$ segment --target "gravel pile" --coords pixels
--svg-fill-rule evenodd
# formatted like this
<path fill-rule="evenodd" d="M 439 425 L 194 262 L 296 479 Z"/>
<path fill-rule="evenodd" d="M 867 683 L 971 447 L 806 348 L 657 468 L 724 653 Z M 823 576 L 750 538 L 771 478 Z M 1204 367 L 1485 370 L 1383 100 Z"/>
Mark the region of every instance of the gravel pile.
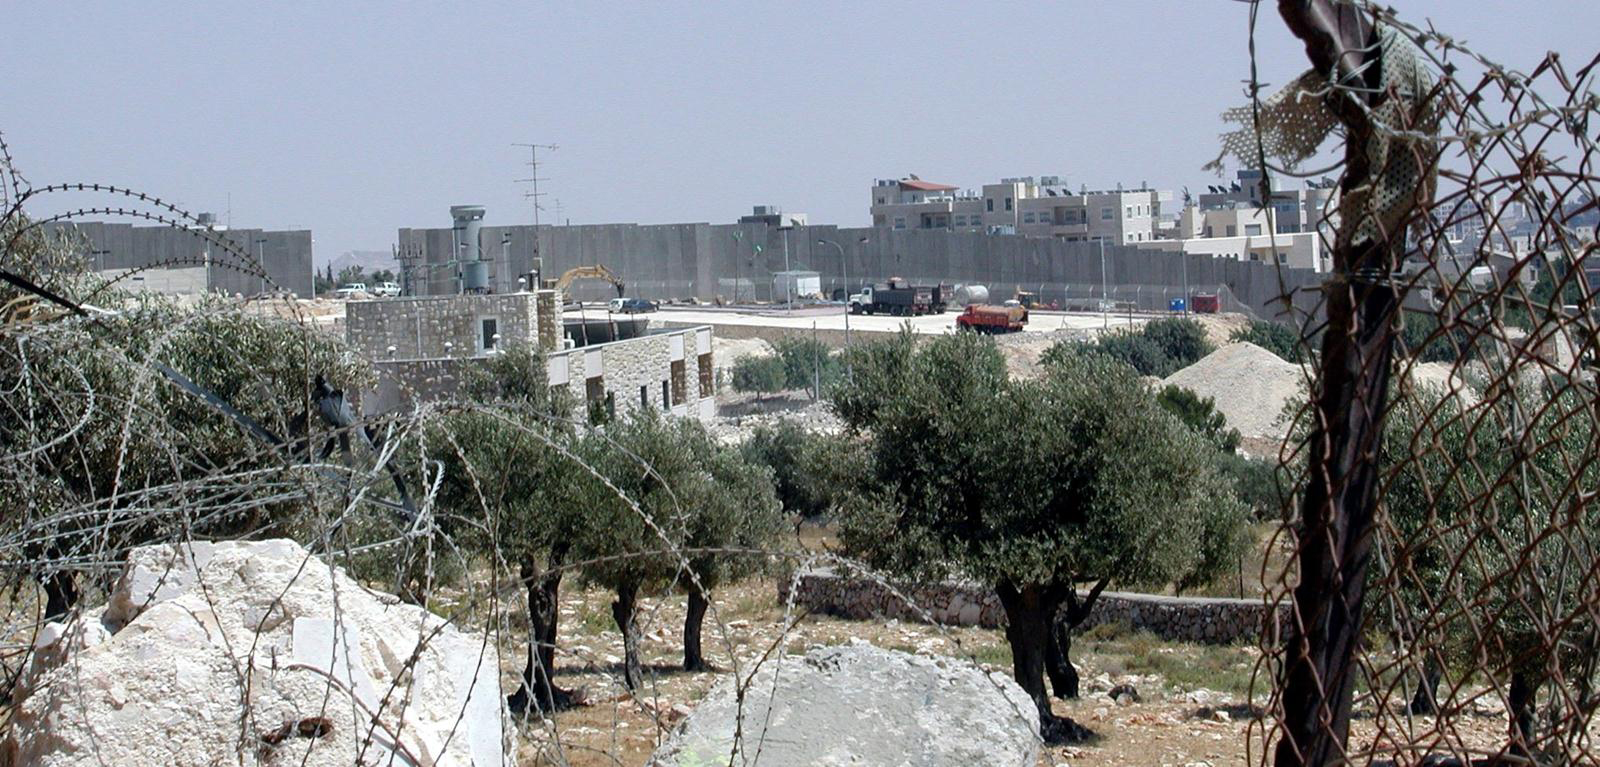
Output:
<path fill-rule="evenodd" d="M 1225 417 L 1229 426 L 1247 437 L 1282 438 L 1289 425 L 1280 416 L 1286 403 L 1295 397 L 1305 397 L 1305 377 L 1299 367 L 1254 344 L 1238 342 L 1223 346 L 1208 356 L 1164 379 L 1163 384 L 1177 385 L 1214 400 L 1216 409 Z"/>

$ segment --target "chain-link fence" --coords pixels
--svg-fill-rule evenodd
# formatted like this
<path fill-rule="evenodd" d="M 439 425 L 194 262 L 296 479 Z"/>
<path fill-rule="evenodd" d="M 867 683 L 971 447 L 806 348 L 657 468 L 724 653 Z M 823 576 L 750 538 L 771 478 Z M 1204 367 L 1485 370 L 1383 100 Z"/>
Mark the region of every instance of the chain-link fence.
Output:
<path fill-rule="evenodd" d="M 1344 141 L 1332 275 L 1318 311 L 1301 319 L 1316 378 L 1283 453 L 1294 491 L 1283 531 L 1297 555 L 1281 573 L 1266 573 L 1293 616 L 1283 637 L 1266 636 L 1257 682 L 1270 704 L 1254 729 L 1255 762 L 1285 764 L 1593 764 L 1596 662 L 1600 655 L 1600 522 L 1595 344 L 1594 225 L 1600 214 L 1596 169 L 1596 60 L 1570 63 L 1552 55 L 1524 71 L 1500 66 L 1437 29 L 1413 26 L 1381 6 L 1326 2 L 1281 2 L 1282 18 L 1304 43 L 1314 68 L 1278 93 L 1230 114 L 1246 127 L 1224 142 L 1241 161 L 1288 175 L 1333 131 Z"/>

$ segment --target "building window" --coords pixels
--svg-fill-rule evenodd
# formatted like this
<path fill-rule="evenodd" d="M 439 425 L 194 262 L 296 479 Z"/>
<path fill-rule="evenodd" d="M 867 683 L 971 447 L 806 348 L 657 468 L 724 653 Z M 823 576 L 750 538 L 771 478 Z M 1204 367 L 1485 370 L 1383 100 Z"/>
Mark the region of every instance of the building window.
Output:
<path fill-rule="evenodd" d="M 1204 237 L 1209 238 L 1213 237 L 1213 228 L 1209 225 L 1204 227 L 1203 234 Z"/>
<path fill-rule="evenodd" d="M 1128 206 L 1126 209 L 1126 217 L 1130 218 L 1134 217 L 1135 213 L 1134 214 L 1135 208 L 1132 206 Z"/>
<path fill-rule="evenodd" d="M 701 399 L 712 397 L 714 392 L 712 353 L 700 354 L 698 360 L 700 391 Z"/>
<path fill-rule="evenodd" d="M 649 388 L 648 385 L 642 385 L 639 387 L 640 403 L 640 408 L 648 408 L 649 404 L 648 399 Z"/>
<path fill-rule="evenodd" d="M 498 334 L 498 321 L 496 317 L 480 317 L 479 322 L 479 351 L 484 353 L 494 350 L 497 346 Z"/>
<path fill-rule="evenodd" d="M 1226 236 L 1231 237 L 1236 236 L 1237 229 L 1235 225 L 1226 225 Z"/>
<path fill-rule="evenodd" d="M 994 202 L 993 198 L 989 198 L 985 200 L 986 204 L 986 212 L 994 212 Z"/>
<path fill-rule="evenodd" d="M 1245 234 L 1248 236 L 1258 236 L 1262 234 L 1261 225 L 1257 224 L 1247 224 L 1245 227 Z"/>
<path fill-rule="evenodd" d="M 1035 223 L 1035 214 L 1032 212 L 1028 212 L 1023 214 L 1023 219 L 1024 223 Z"/>
<path fill-rule="evenodd" d="M 1110 207 L 1102 207 L 1101 212 L 1101 220 L 1113 220 L 1114 216 L 1114 209 Z"/>
<path fill-rule="evenodd" d="M 670 373 L 672 388 L 672 402 L 679 404 L 683 403 L 689 400 L 686 373 L 686 364 L 684 360 L 676 360 L 671 363 Z"/>
<path fill-rule="evenodd" d="M 886 203 L 885 202 L 885 198 L 883 197 L 878 197 L 877 200 L 877 204 L 881 205 Z"/>
<path fill-rule="evenodd" d="M 664 411 L 670 410 L 672 403 L 670 391 L 670 381 L 664 379 L 661 383 L 661 388 L 662 406 Z"/>
<path fill-rule="evenodd" d="M 1013 211 L 1013 198 L 1007 197 L 1005 200 L 1005 211 Z"/>
<path fill-rule="evenodd" d="M 1125 236 L 1126 241 L 1131 242 L 1134 240 L 1134 233 L 1127 233 Z"/>
<path fill-rule="evenodd" d="M 1281 252 L 1277 254 L 1277 262 L 1280 264 L 1287 264 L 1287 255 Z"/>
<path fill-rule="evenodd" d="M 894 229 L 905 229 L 905 217 L 895 217 Z"/>

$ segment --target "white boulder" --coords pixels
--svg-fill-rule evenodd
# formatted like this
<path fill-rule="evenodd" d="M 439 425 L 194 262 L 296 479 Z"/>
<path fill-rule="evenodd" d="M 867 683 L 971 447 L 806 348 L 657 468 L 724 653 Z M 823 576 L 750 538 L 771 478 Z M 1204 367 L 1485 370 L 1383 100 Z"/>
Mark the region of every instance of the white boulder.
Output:
<path fill-rule="evenodd" d="M 107 605 L 66 624 L 52 624 L 41 631 L 13 711 L 13 726 L 0 748 L 0 766 L 153 765 L 184 767 L 226 763 L 249 765 L 457 765 L 461 767 L 504 767 L 510 735 L 494 645 L 478 634 L 464 632 L 422 608 L 367 589 L 289 540 L 143 547 L 133 551 Z"/>
<path fill-rule="evenodd" d="M 813 649 L 805 655 L 767 663 L 754 674 L 740 705 L 734 676 L 723 677 L 652 758 L 653 767 L 726 764 L 780 767 L 806 765 L 870 767 L 877 765 L 936 767 L 980 764 L 1034 766 L 1040 745 L 1038 713 L 1028 695 L 1006 674 L 987 673 L 959 660 L 908 654 L 861 644 Z"/>

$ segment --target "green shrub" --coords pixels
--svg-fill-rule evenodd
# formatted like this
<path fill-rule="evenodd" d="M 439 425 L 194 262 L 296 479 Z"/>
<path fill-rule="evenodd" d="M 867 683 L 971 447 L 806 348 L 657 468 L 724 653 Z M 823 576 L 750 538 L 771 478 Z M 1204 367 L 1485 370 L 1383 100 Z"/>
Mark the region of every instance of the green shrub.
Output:
<path fill-rule="evenodd" d="M 784 390 L 786 382 L 786 371 L 784 361 L 777 356 L 742 356 L 733 366 L 733 386 L 736 391 L 744 392 L 771 393 Z"/>
<path fill-rule="evenodd" d="M 1294 329 L 1276 322 L 1252 320 L 1248 326 L 1234 331 L 1229 338 L 1230 342 L 1248 342 L 1272 352 L 1284 360 L 1297 363 L 1303 361 L 1305 350 L 1300 336 Z"/>

